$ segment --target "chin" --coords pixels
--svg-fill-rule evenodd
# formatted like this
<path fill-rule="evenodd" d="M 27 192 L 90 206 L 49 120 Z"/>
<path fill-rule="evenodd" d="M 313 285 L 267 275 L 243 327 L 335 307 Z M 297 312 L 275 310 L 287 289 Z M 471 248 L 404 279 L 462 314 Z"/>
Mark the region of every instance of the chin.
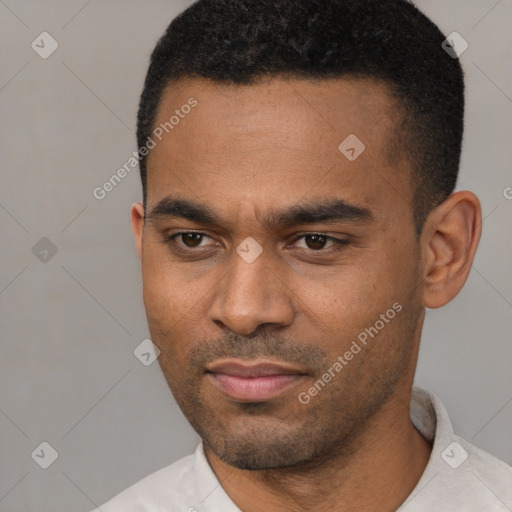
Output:
<path fill-rule="evenodd" d="M 209 435 L 202 436 L 205 447 L 212 452 L 220 459 L 227 464 L 238 469 L 249 470 L 268 470 L 310 464 L 331 452 L 332 448 L 323 444 L 317 445 L 309 434 L 303 431 L 303 433 L 290 431 L 284 435 L 279 433 L 275 426 L 269 430 L 256 428 L 243 434 L 229 435 L 223 430 L 221 437 Z"/>

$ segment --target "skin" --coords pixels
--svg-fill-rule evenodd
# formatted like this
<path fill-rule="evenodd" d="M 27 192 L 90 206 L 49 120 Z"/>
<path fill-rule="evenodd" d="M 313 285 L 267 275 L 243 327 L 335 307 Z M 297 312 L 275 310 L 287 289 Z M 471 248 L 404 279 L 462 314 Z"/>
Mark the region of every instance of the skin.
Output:
<path fill-rule="evenodd" d="M 183 413 L 203 439 L 207 459 L 231 499 L 243 511 L 363 510 L 395 511 L 415 487 L 429 459 L 431 446 L 411 424 L 409 405 L 425 309 L 441 307 L 455 297 L 466 281 L 480 236 L 481 214 L 479 200 L 469 191 L 456 192 L 431 212 L 419 239 L 414 231 L 412 198 L 413 189 L 407 160 L 391 166 L 385 157 L 399 110 L 383 84 L 369 80 L 334 79 L 320 81 L 274 78 L 246 86 L 221 85 L 200 78 L 173 83 L 164 94 L 155 126 L 164 122 L 192 96 L 199 104 L 149 153 L 146 216 L 141 203 L 132 205 L 131 222 L 142 267 L 144 300 L 152 341 L 162 350 L 158 363 Z M 302 377 L 276 397 L 256 404 L 230 398 L 213 384 L 206 365 L 235 357 L 239 360 L 280 362 L 301 370 Z M 370 213 L 369 218 L 272 225 L 263 222 L 268 213 L 321 200 L 341 199 Z M 403 307 L 307 405 L 298 400 L 349 348 L 360 332 L 371 326 L 397 302 Z M 220 219 L 218 223 L 195 222 L 175 216 L 151 214 L 158 203 L 169 195 L 207 207 Z M 355 161 L 348 161 L 337 148 L 349 134 L 356 134 L 367 148 Z M 249 236 L 257 241 L 263 252 L 250 264 L 235 251 Z M 164 236 L 193 231 L 206 234 L 202 237 L 179 236 L 164 243 Z M 318 233 L 346 241 L 344 245 L 311 236 Z"/>

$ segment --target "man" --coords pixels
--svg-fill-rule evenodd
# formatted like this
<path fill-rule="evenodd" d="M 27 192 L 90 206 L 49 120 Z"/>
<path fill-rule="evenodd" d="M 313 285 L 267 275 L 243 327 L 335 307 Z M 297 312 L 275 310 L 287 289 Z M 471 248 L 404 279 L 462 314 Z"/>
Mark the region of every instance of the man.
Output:
<path fill-rule="evenodd" d="M 195 453 L 141 480 L 101 507 L 101 511 L 411 511 L 512 510 L 512 468 L 453 434 L 444 406 L 436 397 L 413 386 L 425 308 L 440 308 L 458 295 L 470 271 L 482 228 L 478 197 L 466 190 L 453 193 L 459 168 L 464 113 L 463 74 L 458 58 L 441 47 L 446 36 L 406 0 L 199 0 L 171 23 L 153 52 L 139 108 L 137 132 L 144 202 L 132 205 L 131 220 L 143 274 L 144 302 L 153 343 L 160 349 L 159 363 L 175 399 L 202 440 Z"/>

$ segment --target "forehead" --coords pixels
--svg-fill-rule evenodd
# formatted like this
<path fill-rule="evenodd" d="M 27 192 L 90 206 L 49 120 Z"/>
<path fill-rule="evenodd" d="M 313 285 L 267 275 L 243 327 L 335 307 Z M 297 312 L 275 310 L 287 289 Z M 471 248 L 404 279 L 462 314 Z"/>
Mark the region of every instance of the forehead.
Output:
<path fill-rule="evenodd" d="M 275 206 L 296 202 L 303 198 L 325 197 L 330 193 L 361 205 L 397 209 L 396 194 L 402 198 L 402 209 L 410 209 L 410 180 L 407 174 L 388 164 L 389 141 L 395 129 L 397 107 L 384 83 L 359 79 L 312 80 L 271 78 L 249 85 L 220 84 L 204 79 L 189 79 L 170 84 L 163 95 L 154 128 L 160 128 L 160 138 L 154 138 L 156 145 L 148 155 L 147 203 L 154 204 L 170 193 L 221 205 L 256 202 L 261 206 L 267 204 Z"/>

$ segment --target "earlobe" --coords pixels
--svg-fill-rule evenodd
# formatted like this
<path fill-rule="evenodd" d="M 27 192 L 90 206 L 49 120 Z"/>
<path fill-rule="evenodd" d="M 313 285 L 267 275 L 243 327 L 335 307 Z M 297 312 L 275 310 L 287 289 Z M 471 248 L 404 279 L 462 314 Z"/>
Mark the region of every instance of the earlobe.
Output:
<path fill-rule="evenodd" d="M 470 191 L 461 191 L 453 194 L 434 210 L 428 217 L 423 230 L 421 240 L 423 259 L 423 306 L 430 308 L 438 308 L 452 300 L 461 290 L 469 275 L 481 234 L 481 209 L 479 199 Z"/>
<path fill-rule="evenodd" d="M 142 263 L 142 241 L 143 237 L 144 217 L 144 207 L 142 203 L 133 203 L 131 209 L 131 225 L 134 236 L 136 249 L 139 259 Z"/>

